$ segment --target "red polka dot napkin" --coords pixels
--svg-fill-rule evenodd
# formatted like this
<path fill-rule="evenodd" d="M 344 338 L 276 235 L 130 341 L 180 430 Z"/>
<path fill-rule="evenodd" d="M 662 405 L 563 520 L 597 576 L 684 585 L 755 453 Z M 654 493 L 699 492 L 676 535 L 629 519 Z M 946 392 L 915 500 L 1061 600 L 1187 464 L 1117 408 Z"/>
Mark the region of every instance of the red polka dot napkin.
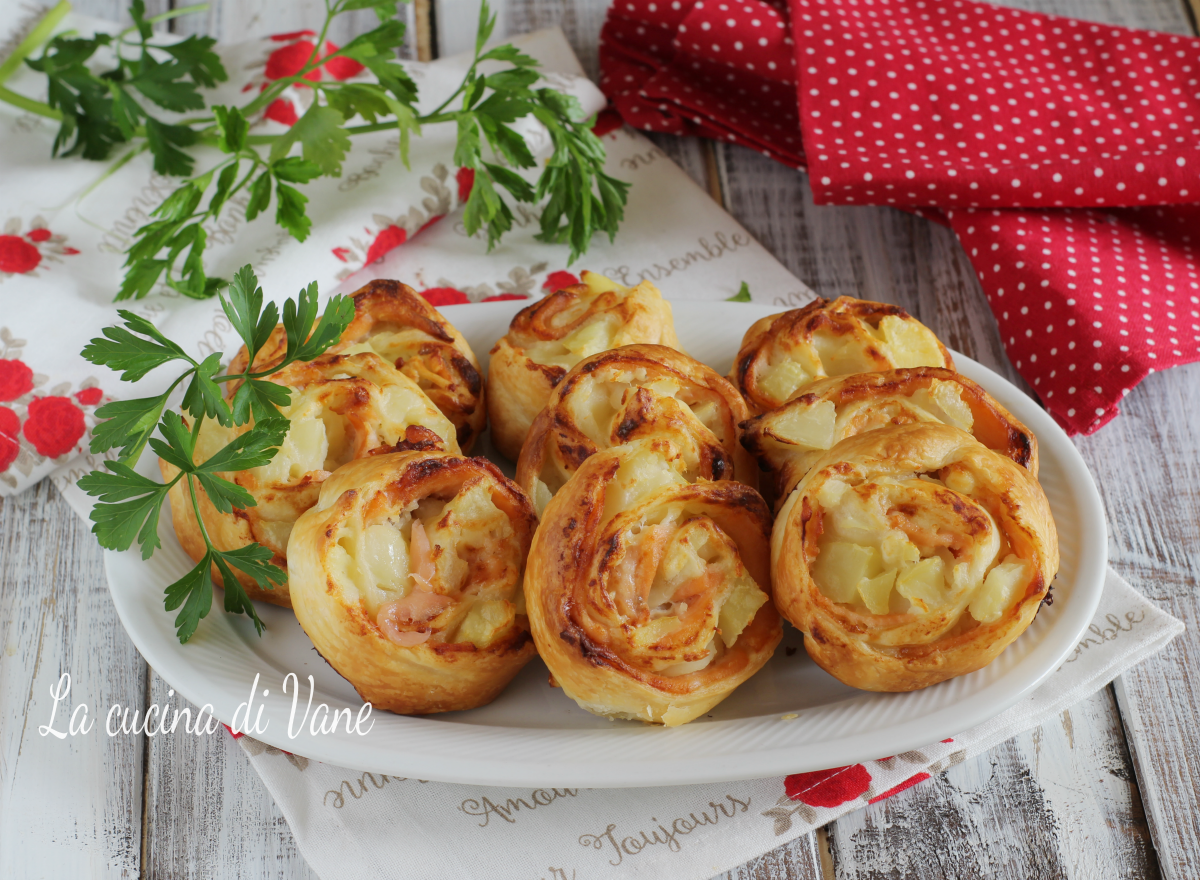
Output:
<path fill-rule="evenodd" d="M 1050 411 L 1073 433 L 1094 431 L 1117 414 L 1120 399 L 1149 372 L 1200 359 L 1200 290 L 1195 237 L 1200 230 L 1200 90 L 1200 40 L 1101 25 L 959 0 L 793 0 L 789 8 L 781 3 L 617 0 L 601 35 L 602 87 L 625 119 L 637 127 L 735 140 L 792 166 L 807 167 L 817 203 L 894 205 L 937 218 L 953 227 L 971 258 L 995 314 L 1010 356 Z"/>

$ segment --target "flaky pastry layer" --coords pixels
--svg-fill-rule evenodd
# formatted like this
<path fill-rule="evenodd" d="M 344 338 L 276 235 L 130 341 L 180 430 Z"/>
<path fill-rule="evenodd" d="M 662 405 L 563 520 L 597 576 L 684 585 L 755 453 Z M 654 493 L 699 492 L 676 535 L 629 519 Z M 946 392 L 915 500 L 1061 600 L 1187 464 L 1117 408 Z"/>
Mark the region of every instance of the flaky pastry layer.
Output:
<path fill-rule="evenodd" d="M 1038 471 L 1037 441 L 1033 433 L 977 384 L 955 372 L 932 366 L 826 378 L 810 384 L 803 392 L 780 407 L 744 423 L 742 443 L 756 457 L 780 504 L 818 459 L 845 438 L 887 426 L 928 422 L 947 424 L 970 433 L 983 444 L 1025 467 L 1036 478 Z"/>
<path fill-rule="evenodd" d="M 882 428 L 845 439 L 817 461 L 780 510 L 773 529 L 771 561 L 776 603 L 781 613 L 804 633 L 807 652 L 820 666 L 846 684 L 873 691 L 910 691 L 985 667 L 1030 625 L 1059 567 L 1057 534 L 1046 495 L 1029 471 L 953 426 L 925 423 Z"/>
<path fill-rule="evenodd" d="M 556 683 L 581 706 L 596 715 L 676 726 L 707 712 L 765 664 L 781 638 L 781 622 L 770 600 L 768 553 L 769 511 L 756 491 L 736 481 L 686 481 L 668 440 L 644 440 L 592 454 L 549 502 L 530 552 L 525 588 L 534 640 Z"/>
<path fill-rule="evenodd" d="M 508 332 L 493 347 L 488 369 L 488 408 L 493 444 L 504 455 L 515 462 L 535 417 L 545 407 L 554 389 L 571 367 L 593 354 L 633 343 L 652 343 L 678 349 L 671 308 L 654 286 L 647 281 L 628 289 L 598 274 L 584 271 L 579 284 L 560 290 L 525 308 L 514 317 Z"/>
<path fill-rule="evenodd" d="M 739 425 L 747 416 L 744 402 L 732 385 L 715 371 L 682 353 L 662 345 L 639 344 L 620 347 L 588 357 L 570 370 L 554 390 L 545 409 L 536 418 L 518 460 L 517 481 L 533 500 L 539 512 L 589 455 L 640 439 L 670 439 L 683 459 L 683 472 L 687 481 L 736 479 L 753 487 L 757 485 L 757 465 L 739 442 Z"/>
<path fill-rule="evenodd" d="M 802 308 L 770 316 L 755 322 L 746 333 L 729 377 L 745 398 L 752 415 L 764 413 L 781 406 L 813 382 L 826 377 L 927 365 L 954 369 L 950 353 L 928 328 L 897 306 L 844 297 L 832 301 L 819 299 Z"/>

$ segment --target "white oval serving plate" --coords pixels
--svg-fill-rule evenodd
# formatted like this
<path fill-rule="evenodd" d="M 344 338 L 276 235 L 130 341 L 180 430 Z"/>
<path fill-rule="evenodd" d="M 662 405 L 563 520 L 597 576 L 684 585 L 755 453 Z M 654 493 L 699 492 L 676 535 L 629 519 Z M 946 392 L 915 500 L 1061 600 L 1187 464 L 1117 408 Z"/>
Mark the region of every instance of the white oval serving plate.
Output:
<path fill-rule="evenodd" d="M 994 662 L 982 670 L 911 694 L 873 694 L 843 686 L 806 658 L 800 634 L 785 623 L 785 639 L 769 664 L 708 715 L 679 728 L 666 729 L 593 717 L 548 683 L 545 667 L 535 658 L 493 704 L 471 711 L 416 718 L 373 712 L 370 733 L 288 734 L 291 697 L 282 693 L 284 677 L 294 671 L 303 685 L 299 714 L 307 704 L 307 676 L 315 678 L 313 703 L 357 713 L 363 704 L 351 686 L 320 658 L 290 611 L 260 603 L 257 608 L 268 629 L 260 638 L 246 617 L 224 614 L 218 590 L 211 611 L 189 643 L 181 646 L 174 635 L 173 614 L 163 609 L 163 589 L 192 566 L 176 540 L 166 514 L 160 527 L 163 546 L 148 562 L 135 550 L 105 553 L 112 598 L 125 628 L 145 659 L 178 693 L 197 705 L 210 704 L 215 718 L 230 724 L 239 705 L 248 699 L 257 673 L 265 732 L 253 734 L 266 743 L 316 760 L 359 770 L 448 782 L 518 786 L 637 787 L 748 779 L 836 767 L 914 749 L 954 735 L 996 716 L 1033 690 L 1063 662 L 1091 620 L 1100 599 L 1106 566 L 1107 540 L 1099 494 L 1082 459 L 1062 429 L 1029 397 L 997 374 L 963 356 L 955 355 L 960 371 L 983 386 L 1039 437 L 1042 481 L 1058 527 L 1062 560 L 1052 606 L 1043 606 L 1031 627 Z M 743 334 L 753 321 L 780 309 L 759 304 L 678 302 L 673 303 L 678 337 L 689 353 L 724 373 L 731 364 Z M 523 302 L 505 301 L 444 309 L 482 360 Z M 496 458 L 484 436 L 477 453 Z M 152 455 L 141 462 L 150 474 Z"/>

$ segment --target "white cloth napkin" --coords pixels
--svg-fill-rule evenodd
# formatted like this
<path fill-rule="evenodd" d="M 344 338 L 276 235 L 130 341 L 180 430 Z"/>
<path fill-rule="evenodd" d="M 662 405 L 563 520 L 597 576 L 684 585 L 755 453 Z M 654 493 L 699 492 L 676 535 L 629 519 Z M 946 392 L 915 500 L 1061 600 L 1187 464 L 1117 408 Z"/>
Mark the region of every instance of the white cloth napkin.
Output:
<path fill-rule="evenodd" d="M 374 775 L 306 761 L 242 736 L 241 743 L 288 820 L 302 853 L 322 878 L 482 876 L 512 880 L 640 877 L 705 878 L 739 864 L 871 801 L 894 793 L 1011 737 L 1074 704 L 1165 645 L 1183 628 L 1110 571 L 1097 617 L 1074 655 L 1035 693 L 991 722 L 924 749 L 835 770 L 727 784 L 625 790 L 507 789 L 444 784 Z M 93 423 L 94 408 L 112 395 L 154 394 L 166 380 L 153 374 L 132 390 L 78 357 L 84 343 L 116 318 L 112 297 L 120 281 L 120 251 L 170 185 L 138 158 L 80 197 L 104 172 L 102 164 L 48 159 L 54 125 L 0 104 L 0 242 L 0 263 L 23 270 L 0 273 L 0 466 L 9 442 L 18 452 L 0 472 L 0 493 L 19 491 L 49 473 L 74 507 L 85 517 L 91 504 L 73 482 L 98 462 L 82 452 L 88 438 L 61 432 Z M 389 133 L 356 139 L 342 179 L 309 186 L 312 237 L 299 245 L 266 221 L 247 227 L 229 214 L 215 230 L 207 271 L 226 275 L 243 262 L 253 262 L 269 297 L 284 299 L 315 278 L 324 294 L 351 291 L 372 277 L 400 277 L 419 289 L 454 289 L 473 301 L 495 296 L 538 297 L 551 273 L 565 270 L 566 250 L 535 242 L 532 216 L 520 216 L 518 226 L 490 256 L 480 238 L 468 239 L 459 221 L 457 175 L 447 164 L 454 134 L 431 126 L 412 146 L 412 173 L 402 170 Z M 605 135 L 610 172 L 633 183 L 626 221 L 614 244 L 597 238 L 583 264 L 628 284 L 647 277 L 673 298 L 725 299 L 747 281 L 754 299 L 795 307 L 813 295 L 648 140 L 627 130 Z M 157 294 L 131 306 L 195 354 L 235 350 L 237 339 L 216 304 Z M 591 111 L 603 103 L 558 31 L 520 37 L 523 49 L 543 60 L 556 86 L 571 89 Z M 230 94 L 260 80 L 267 56 L 277 45 L 266 39 L 234 47 L 226 53 Z M 429 106 L 448 92 L 466 67 L 462 57 L 410 67 Z M 33 21 L 13 8 L 0 13 L 0 45 L 13 46 Z M 35 75 L 22 73 L 8 85 L 34 97 L 43 88 Z M 364 268 L 374 243 L 396 241 L 402 229 L 407 240 Z M 77 17 L 63 24 L 81 30 L 112 28 Z M 531 126 L 526 135 L 534 148 L 544 135 Z M 421 229 L 439 214 L 447 219 Z"/>

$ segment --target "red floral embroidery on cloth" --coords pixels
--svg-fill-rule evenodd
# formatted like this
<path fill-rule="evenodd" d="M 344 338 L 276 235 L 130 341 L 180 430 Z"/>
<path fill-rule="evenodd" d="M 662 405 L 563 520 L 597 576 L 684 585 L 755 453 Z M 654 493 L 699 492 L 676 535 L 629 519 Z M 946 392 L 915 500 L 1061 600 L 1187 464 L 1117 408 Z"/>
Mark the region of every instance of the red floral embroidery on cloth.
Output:
<path fill-rule="evenodd" d="M 53 234 L 43 218 L 39 216 L 32 219 L 30 230 L 22 234 L 22 221 L 17 218 L 9 218 L 0 237 L 0 279 L 16 274 L 36 275 L 35 271 L 46 261 L 56 262 L 60 256 L 78 255 L 79 250 L 65 245 L 66 236 Z"/>
<path fill-rule="evenodd" d="M 20 420 L 16 413 L 8 407 L 0 406 L 0 472 L 6 471 L 19 455 L 20 447 L 19 437 L 20 433 Z"/>
<path fill-rule="evenodd" d="M 264 112 L 265 118 L 290 126 L 296 123 L 299 118 L 291 101 L 280 98 L 275 100 L 268 106 Z"/>
<path fill-rule="evenodd" d="M 1194 87 L 1200 65 L 1200 40 L 1099 24 L 964 0 L 819 0 L 714 2 L 622 0 L 611 7 L 601 38 L 601 85 L 625 120 L 640 128 L 733 140 L 808 171 L 816 203 L 895 205 L 948 224 L 961 240 L 997 318 L 1008 355 L 1058 421 L 1073 433 L 1094 431 L 1116 415 L 1121 399 L 1150 372 L 1200 360 L 1200 276 L 1195 232 L 1200 220 L 1200 95 Z"/>
<path fill-rule="evenodd" d="M 421 295 L 432 305 L 439 306 L 465 304 L 471 301 L 466 293 L 451 287 L 436 287 L 421 291 Z"/>
<path fill-rule="evenodd" d="M 24 434 L 40 454 L 48 458 L 56 458 L 72 451 L 86 430 L 84 414 L 68 397 L 54 397 L 34 398 L 29 405 L 27 419 L 24 425 Z"/>
<path fill-rule="evenodd" d="M 19 360 L 0 359 L 0 401 L 7 402 L 15 400 L 34 388 L 33 371 L 25 364 Z"/>
<path fill-rule="evenodd" d="M 47 389 L 48 377 L 35 372 L 24 358 L 25 340 L 16 338 L 7 327 L 0 326 L 0 481 L 14 488 L 18 486 L 14 473 L 29 477 L 37 466 L 48 460 L 55 460 L 76 450 L 88 430 L 88 413 L 107 399 L 93 377 L 74 389 L 69 382 L 59 383 Z"/>
<path fill-rule="evenodd" d="M 790 775 L 785 778 L 785 790 L 790 798 L 815 807 L 834 807 L 857 798 L 867 791 L 871 782 L 871 775 L 861 763 L 850 766 Z"/>
<path fill-rule="evenodd" d="M 580 283 L 580 279 L 576 276 L 569 272 L 560 270 L 560 271 L 551 272 L 547 277 L 543 285 L 543 289 L 552 293 Z"/>
<path fill-rule="evenodd" d="M 390 225 L 379 233 L 375 238 L 367 252 L 365 262 L 369 264 L 377 261 L 394 248 L 406 242 L 408 237 L 406 230 L 394 225 Z"/>
<path fill-rule="evenodd" d="M 899 784 L 879 795 L 869 800 L 869 803 L 873 804 L 897 794 L 927 779 L 931 778 L 929 773 L 924 772 L 920 772 Z"/>
<path fill-rule="evenodd" d="M 0 240 L 0 271 L 13 274 L 21 274 L 29 272 L 36 268 L 41 261 L 41 257 L 37 248 L 20 237 L 11 235 L 1 235 Z"/>
<path fill-rule="evenodd" d="M 243 87 L 244 92 L 257 86 L 261 92 L 271 82 L 295 75 L 318 54 L 317 44 L 311 39 L 317 35 L 311 31 L 298 31 L 274 35 L 268 38 L 270 42 L 287 44 L 271 51 L 265 58 L 261 72 Z M 294 93 L 277 98 L 264 111 L 264 118 L 289 126 L 295 124 L 301 113 L 311 106 L 313 96 L 307 86 L 298 83 Z M 329 57 L 340 48 L 327 40 L 321 58 L 328 58 L 323 64 L 304 74 L 303 79 L 314 82 L 321 80 L 325 74 L 337 80 L 347 80 L 363 72 L 364 66 L 355 60 L 340 56 Z"/>
<path fill-rule="evenodd" d="M 458 200 L 460 204 L 465 204 L 469 198 L 472 191 L 475 177 L 475 173 L 474 169 L 464 167 L 458 169 L 455 176 L 458 190 Z"/>

